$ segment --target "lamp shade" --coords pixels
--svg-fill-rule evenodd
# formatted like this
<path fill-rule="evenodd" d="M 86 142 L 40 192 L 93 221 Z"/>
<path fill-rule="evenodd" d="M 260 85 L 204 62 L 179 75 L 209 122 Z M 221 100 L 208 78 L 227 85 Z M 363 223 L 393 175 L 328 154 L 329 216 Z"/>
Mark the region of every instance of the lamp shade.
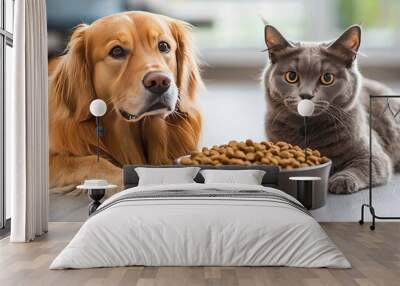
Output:
<path fill-rule="evenodd" d="M 106 113 L 107 109 L 107 105 L 106 104 L 103 100 L 99 99 L 96 99 L 92 101 L 90 105 L 90 112 L 93 116 L 97 117 L 101 117 L 102 116 Z"/>
<path fill-rule="evenodd" d="M 306 99 L 299 101 L 297 108 L 298 113 L 302 116 L 305 117 L 311 116 L 314 112 L 314 103 L 310 100 Z"/>

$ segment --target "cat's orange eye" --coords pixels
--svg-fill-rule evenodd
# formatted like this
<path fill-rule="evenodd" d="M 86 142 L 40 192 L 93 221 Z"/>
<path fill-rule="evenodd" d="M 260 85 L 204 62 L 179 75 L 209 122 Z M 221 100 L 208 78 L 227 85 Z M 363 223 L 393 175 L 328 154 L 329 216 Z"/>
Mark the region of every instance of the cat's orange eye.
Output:
<path fill-rule="evenodd" d="M 298 74 L 296 72 L 292 71 L 287 71 L 289 72 L 286 72 L 284 76 L 286 81 L 289 83 L 293 84 L 297 82 L 298 82 L 299 78 Z"/>
<path fill-rule="evenodd" d="M 325 73 L 322 75 L 321 76 L 320 80 L 321 84 L 326 85 L 331 85 L 335 80 L 335 76 L 331 73 Z"/>

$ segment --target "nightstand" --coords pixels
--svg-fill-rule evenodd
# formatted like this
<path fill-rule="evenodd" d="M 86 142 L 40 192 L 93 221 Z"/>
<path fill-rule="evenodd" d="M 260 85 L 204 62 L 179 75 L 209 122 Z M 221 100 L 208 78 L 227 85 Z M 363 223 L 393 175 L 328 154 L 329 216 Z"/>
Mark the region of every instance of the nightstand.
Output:
<path fill-rule="evenodd" d="M 107 189 L 110 189 L 118 187 L 115 185 L 107 184 L 109 183 L 105 180 L 85 180 L 84 184 L 77 186 L 78 189 L 86 190 L 88 193 L 89 198 L 92 200 L 88 207 L 89 211 L 89 216 L 94 212 L 97 210 L 97 209 L 101 204 L 100 200 L 104 197 L 105 194 Z"/>
<path fill-rule="evenodd" d="M 316 191 L 314 186 L 314 182 L 318 181 L 322 181 L 320 177 L 308 177 L 304 176 L 302 177 L 290 177 L 289 180 L 296 181 L 297 185 L 297 199 L 309 210 L 313 208 L 313 204 L 314 192 Z"/>

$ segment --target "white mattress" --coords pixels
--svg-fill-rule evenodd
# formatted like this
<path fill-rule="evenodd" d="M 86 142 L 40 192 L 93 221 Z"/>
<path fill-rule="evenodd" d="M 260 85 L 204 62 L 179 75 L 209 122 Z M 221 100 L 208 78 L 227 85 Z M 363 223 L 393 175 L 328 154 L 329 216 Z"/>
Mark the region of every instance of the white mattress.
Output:
<path fill-rule="evenodd" d="M 202 190 L 211 188 L 222 191 L 260 190 L 279 195 L 299 204 L 294 198 L 278 190 L 255 185 L 207 184 L 181 184 L 179 185 L 149 186 L 137 187 L 126 190 L 111 197 L 102 204 L 99 212 L 87 220 L 72 240 L 51 264 L 50 269 L 108 267 L 135 265 L 158 266 L 278 266 L 349 268 L 350 264 L 316 221 L 308 214 L 291 205 L 276 201 L 253 198 L 237 198 L 233 197 L 219 198 L 208 197 L 156 198 L 133 200 L 119 200 L 137 192 L 175 190 Z"/>

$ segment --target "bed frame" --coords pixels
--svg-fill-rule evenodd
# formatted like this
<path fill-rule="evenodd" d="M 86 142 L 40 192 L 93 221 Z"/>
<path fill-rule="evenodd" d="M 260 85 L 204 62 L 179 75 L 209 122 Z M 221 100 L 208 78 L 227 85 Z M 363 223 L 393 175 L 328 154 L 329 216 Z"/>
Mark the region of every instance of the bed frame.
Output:
<path fill-rule="evenodd" d="M 244 166 L 230 165 L 218 166 L 203 165 L 195 167 L 200 167 L 202 170 L 207 169 L 232 170 L 247 170 L 251 169 L 262 170 L 266 172 L 263 178 L 262 183 L 263 186 L 276 188 L 279 189 L 279 167 L 274 166 L 262 165 Z M 127 165 L 123 167 L 123 177 L 124 189 L 135 187 L 138 185 L 139 177 L 135 170 L 136 167 L 157 168 L 177 168 L 188 167 L 181 165 L 164 165 L 160 166 L 146 165 Z M 198 183 L 204 183 L 204 179 L 200 173 L 194 179 Z"/>

